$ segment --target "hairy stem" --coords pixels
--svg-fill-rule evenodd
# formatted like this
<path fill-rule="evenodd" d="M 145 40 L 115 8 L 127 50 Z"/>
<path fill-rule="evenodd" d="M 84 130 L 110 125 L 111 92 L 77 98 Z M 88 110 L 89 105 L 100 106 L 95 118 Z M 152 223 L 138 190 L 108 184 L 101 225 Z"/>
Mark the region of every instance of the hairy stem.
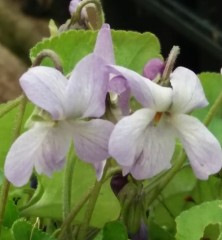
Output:
<path fill-rule="evenodd" d="M 71 206 L 71 202 L 72 184 L 73 174 L 74 170 L 75 162 L 73 151 L 73 147 L 71 146 L 68 154 L 67 159 L 65 170 L 64 180 L 63 191 L 64 191 L 63 198 L 63 220 L 65 220 L 68 215 L 70 211 Z M 71 239 L 71 229 L 67 228 L 67 237 Z"/>
<path fill-rule="evenodd" d="M 211 107 L 208 112 L 207 116 L 205 118 L 203 123 L 207 126 L 209 125 L 216 113 L 216 112 L 218 109 L 222 104 L 222 92 L 221 92 Z"/>
<path fill-rule="evenodd" d="M 87 232 L 91 219 L 96 203 L 97 200 L 102 186 L 104 182 L 105 177 L 106 179 L 106 175 L 108 168 L 108 161 L 105 166 L 102 178 L 100 181 L 96 181 L 88 202 L 88 204 L 85 212 L 84 221 L 80 229 L 80 231 L 78 236 L 78 240 L 85 240 L 86 238 Z"/>
<path fill-rule="evenodd" d="M 22 95 L 18 97 L 17 98 L 1 105 L 3 106 L 0 109 L 0 118 L 7 114 L 9 112 L 16 107 L 21 103 L 22 100 L 23 102 L 24 96 Z"/>

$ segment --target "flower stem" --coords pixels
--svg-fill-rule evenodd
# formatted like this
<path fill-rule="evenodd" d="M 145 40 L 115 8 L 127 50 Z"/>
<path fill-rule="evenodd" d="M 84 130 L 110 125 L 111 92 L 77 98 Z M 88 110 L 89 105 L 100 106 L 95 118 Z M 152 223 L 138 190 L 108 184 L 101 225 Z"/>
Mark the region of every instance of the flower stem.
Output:
<path fill-rule="evenodd" d="M 32 67 L 39 66 L 44 59 L 46 58 L 50 58 L 52 61 L 56 69 L 63 73 L 63 69 L 62 67 L 61 60 L 57 53 L 50 49 L 45 49 L 41 51 L 36 57 L 33 61 L 32 66 Z"/>
<path fill-rule="evenodd" d="M 108 169 L 108 161 L 105 166 L 102 178 L 100 181 L 96 181 L 94 187 L 90 196 L 90 198 L 85 212 L 84 221 L 80 229 L 80 231 L 77 239 L 80 240 L 85 240 L 86 238 L 87 231 L 89 226 L 90 222 L 95 206 L 97 200 L 102 186 L 105 178 L 106 178 L 106 174 Z"/>
<path fill-rule="evenodd" d="M 171 180 L 179 170 L 180 170 L 184 163 L 186 159 L 186 155 L 183 149 L 181 149 L 181 151 L 178 157 L 178 159 L 175 164 L 163 177 L 163 178 L 154 190 L 148 196 L 146 203 L 146 207 L 148 208 L 152 203 L 155 200 L 165 187 Z M 147 194 L 146 195 L 147 197 Z"/>
<path fill-rule="evenodd" d="M 208 126 L 212 120 L 215 115 L 218 108 L 219 107 L 222 105 L 222 92 L 221 92 L 211 107 L 208 112 L 207 116 L 205 118 L 203 124 L 204 122 L 205 126 Z"/>
<path fill-rule="evenodd" d="M 67 158 L 65 170 L 64 180 L 63 193 L 63 220 L 65 220 L 68 215 L 70 211 L 71 205 L 71 199 L 72 187 L 72 183 L 74 168 L 75 164 L 74 153 L 72 145 L 71 144 L 70 149 Z M 68 228 L 66 228 L 68 237 L 71 239 L 71 230 Z"/>
<path fill-rule="evenodd" d="M 92 189 L 90 189 L 72 209 L 67 216 L 65 220 L 64 220 L 62 225 L 61 228 L 58 239 L 60 239 L 62 240 L 66 230 L 71 224 L 76 215 L 77 215 L 84 205 L 88 200 L 90 196 L 92 193 Z"/>
<path fill-rule="evenodd" d="M 3 104 L 2 105 L 0 109 L 0 118 L 2 117 L 14 108 L 19 105 L 24 98 L 24 96 L 22 95 L 20 96 L 15 99 Z"/>
<path fill-rule="evenodd" d="M 24 114 L 27 101 L 25 97 L 23 95 L 21 98 L 17 116 L 16 115 L 16 120 L 13 132 L 12 139 L 12 141 L 13 143 L 20 134 L 21 129 L 22 125 L 22 122 Z M 9 181 L 5 178 L 4 179 L 1 191 L 0 200 L 0 234 L 1 236 L 1 231 L 3 219 L 4 217 L 5 209 L 7 201 L 10 185 Z"/>

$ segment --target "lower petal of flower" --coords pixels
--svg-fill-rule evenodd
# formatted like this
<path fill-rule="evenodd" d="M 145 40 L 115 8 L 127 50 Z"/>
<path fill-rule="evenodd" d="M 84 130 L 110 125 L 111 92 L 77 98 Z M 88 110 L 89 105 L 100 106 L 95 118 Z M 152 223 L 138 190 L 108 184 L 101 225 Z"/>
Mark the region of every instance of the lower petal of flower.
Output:
<path fill-rule="evenodd" d="M 187 155 L 189 159 L 194 172 L 199 179 L 208 179 L 209 175 L 217 173 L 221 169 L 222 165 L 222 152 L 220 144 L 210 131 L 197 119 L 191 116 L 183 114 L 174 114 L 171 119 L 172 123 L 176 130 L 179 138 L 183 145 Z"/>

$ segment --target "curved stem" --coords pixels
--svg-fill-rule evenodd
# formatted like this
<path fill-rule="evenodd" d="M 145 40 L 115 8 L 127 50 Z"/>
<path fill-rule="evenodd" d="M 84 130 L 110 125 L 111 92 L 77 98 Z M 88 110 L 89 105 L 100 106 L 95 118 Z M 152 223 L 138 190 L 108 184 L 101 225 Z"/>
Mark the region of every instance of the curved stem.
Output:
<path fill-rule="evenodd" d="M 82 10 L 86 5 L 91 4 L 89 3 L 95 4 L 96 8 L 96 9 L 98 12 L 98 16 L 100 17 L 101 23 L 99 27 L 99 29 L 102 25 L 102 24 L 104 21 L 103 11 L 102 6 L 100 2 L 101 1 L 95 0 L 84 0 L 80 2 L 77 8 L 75 13 L 73 14 L 70 22 L 68 26 L 69 27 L 70 27 L 80 20 L 81 18 L 81 14 Z"/>
<path fill-rule="evenodd" d="M 108 161 L 105 166 L 102 178 L 99 182 L 97 180 L 95 184 L 91 195 L 86 209 L 84 217 L 84 221 L 80 229 L 79 235 L 78 236 L 78 240 L 85 240 L 86 238 L 87 231 L 90 223 L 91 219 L 95 206 L 97 200 L 102 186 L 105 178 L 106 177 L 106 173 L 108 169 Z"/>
<path fill-rule="evenodd" d="M 45 49 L 39 53 L 34 60 L 32 64 L 32 67 L 39 66 L 44 59 L 44 58 L 48 58 L 47 57 L 51 59 L 56 69 L 63 73 L 63 70 L 60 57 L 55 52 L 50 49 Z"/>
<path fill-rule="evenodd" d="M 23 97 L 20 102 L 18 113 L 16 117 L 16 119 L 15 126 L 13 132 L 12 141 L 13 143 L 20 134 L 21 129 L 22 125 L 22 122 L 24 114 L 27 101 L 25 97 Z M 9 190 L 10 186 L 10 182 L 5 178 L 2 186 L 0 198 L 0 235 L 1 233 L 1 229 L 6 206 Z"/>

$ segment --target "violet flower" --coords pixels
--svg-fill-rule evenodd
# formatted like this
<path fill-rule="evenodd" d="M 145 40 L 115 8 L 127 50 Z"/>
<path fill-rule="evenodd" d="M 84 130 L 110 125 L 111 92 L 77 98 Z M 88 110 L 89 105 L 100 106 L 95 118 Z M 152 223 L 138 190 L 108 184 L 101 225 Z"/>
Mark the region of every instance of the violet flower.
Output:
<path fill-rule="evenodd" d="M 32 128 L 20 136 L 13 144 L 7 155 L 5 165 L 5 174 L 8 180 L 17 186 L 21 186 L 27 183 L 32 173 L 34 166 L 38 174 L 44 173 L 49 176 L 55 171 L 61 169 L 65 162 L 65 157 L 71 142 L 74 142 L 76 153 L 80 159 L 93 164 L 97 171 L 97 177 L 100 179 L 103 169 L 105 159 L 109 156 L 108 151 L 108 141 L 113 128 L 113 124 L 107 120 L 97 119 L 103 115 L 105 111 L 105 102 L 108 86 L 108 74 L 104 66 L 106 62 L 99 56 L 99 52 L 97 49 L 95 53 L 90 54 L 82 59 L 75 67 L 68 81 L 58 70 L 53 68 L 40 66 L 29 69 L 20 79 L 21 86 L 28 99 L 48 114 L 48 118 L 41 121 L 36 122 Z M 100 30 L 97 41 L 101 42 L 100 37 L 105 38 L 106 27 Z M 105 40 L 102 47 L 106 47 Z"/>
<path fill-rule="evenodd" d="M 164 170 L 171 167 L 171 160 L 174 152 L 176 137 L 182 143 L 194 172 L 199 179 L 207 179 L 209 175 L 216 173 L 222 168 L 222 153 L 220 144 L 210 131 L 196 118 L 187 114 L 196 108 L 201 108 L 208 104 L 198 77 L 190 70 L 179 66 L 170 76 L 170 83 L 172 87 L 163 87 L 141 76 L 135 72 L 123 67 L 115 66 L 110 66 L 110 71 L 115 74 L 123 76 L 127 81 L 130 87 L 132 94 L 144 107 L 131 115 L 123 118 L 116 125 L 110 137 L 109 148 L 110 153 L 122 167 L 124 174 L 130 173 L 137 179 L 144 179 L 152 177 Z"/>

